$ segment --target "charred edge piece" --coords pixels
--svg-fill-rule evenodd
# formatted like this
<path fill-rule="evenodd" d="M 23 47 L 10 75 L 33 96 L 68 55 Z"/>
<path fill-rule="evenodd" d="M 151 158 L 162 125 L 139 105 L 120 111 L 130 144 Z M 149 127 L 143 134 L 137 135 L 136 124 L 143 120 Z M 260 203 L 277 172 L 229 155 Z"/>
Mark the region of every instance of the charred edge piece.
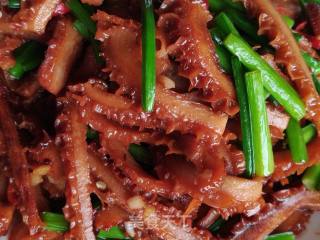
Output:
<path fill-rule="evenodd" d="M 85 140 L 86 138 L 86 125 L 82 123 L 75 104 L 68 102 L 65 107 L 63 112 L 59 117 L 57 121 L 57 127 L 65 127 L 64 132 L 60 135 L 63 144 L 62 157 L 66 167 L 67 180 L 66 187 L 66 200 L 67 202 L 64 211 L 66 217 L 70 223 L 70 231 L 68 234 L 70 238 L 84 239 L 89 240 L 94 240 L 95 238 L 93 231 L 93 212 L 90 197 L 89 187 L 90 183 L 90 170 L 88 160 L 87 145 Z"/>
<path fill-rule="evenodd" d="M 74 28 L 71 19 L 66 16 L 58 21 L 55 27 L 54 35 L 52 39 L 50 40 L 48 49 L 46 53 L 45 59 L 40 68 L 38 74 L 38 80 L 42 87 L 51 93 L 57 95 L 64 86 L 67 80 L 69 73 L 74 62 L 81 48 L 82 44 L 81 45 L 82 38 L 78 32 Z"/>
<path fill-rule="evenodd" d="M 277 63 L 285 66 L 288 74 L 294 85 L 298 91 L 307 108 L 307 118 L 314 122 L 316 125 L 318 130 L 320 130 L 320 98 L 316 90 L 311 77 L 311 74 L 301 55 L 300 50 L 290 30 L 286 25 L 279 14 L 272 5 L 269 0 L 244 0 L 244 3 L 249 13 L 258 19 L 260 28 L 259 30 L 259 34 L 266 34 L 270 40 L 270 44 L 276 49 L 276 61 Z"/>
<path fill-rule="evenodd" d="M 18 205 L 17 207 L 19 208 L 23 217 L 24 222 L 28 225 L 30 235 L 33 235 L 40 231 L 43 225 L 39 216 L 36 203 L 35 194 L 35 189 L 31 185 L 30 176 L 28 168 L 28 164 L 26 156 L 23 148 L 20 143 L 18 133 L 14 121 L 11 116 L 11 113 L 7 104 L 6 99 L 6 94 L 4 89 L 0 86 L 0 125 L 8 151 L 8 156 L 14 179 L 15 187 L 19 196 Z"/>

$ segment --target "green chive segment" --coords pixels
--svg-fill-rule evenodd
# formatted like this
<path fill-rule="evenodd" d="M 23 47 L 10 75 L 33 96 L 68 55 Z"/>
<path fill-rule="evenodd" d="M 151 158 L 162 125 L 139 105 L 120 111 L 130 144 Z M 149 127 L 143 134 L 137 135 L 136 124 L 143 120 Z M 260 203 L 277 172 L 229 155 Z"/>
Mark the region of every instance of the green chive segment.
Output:
<path fill-rule="evenodd" d="M 219 12 L 225 9 L 229 9 L 230 8 L 235 9 L 239 11 L 245 11 L 245 9 L 242 3 L 231 0 L 208 0 L 210 11 L 215 12 Z"/>
<path fill-rule="evenodd" d="M 142 70 L 142 107 L 144 111 L 148 112 L 152 111 L 154 104 L 155 97 L 156 69 L 156 42 L 155 38 L 156 36 L 155 25 L 155 21 L 154 17 L 152 0 L 144 0 L 142 6 L 142 53 L 143 57 Z"/>
<path fill-rule="evenodd" d="M 92 34 L 83 22 L 78 19 L 74 21 L 73 25 L 75 29 L 79 32 L 81 36 L 87 39 L 93 38 Z"/>
<path fill-rule="evenodd" d="M 291 232 L 284 232 L 286 233 L 282 233 L 271 235 L 264 239 L 267 240 L 295 240 L 295 235 Z"/>
<path fill-rule="evenodd" d="M 215 233 L 219 231 L 223 226 L 226 222 L 226 220 L 225 220 L 221 217 L 219 217 L 208 229 L 211 233 Z"/>
<path fill-rule="evenodd" d="M 271 140 L 268 123 L 266 107 L 261 72 L 259 71 L 254 71 L 245 74 L 246 84 L 248 98 L 250 117 L 251 115 L 252 133 L 253 153 L 253 157 L 255 162 L 254 165 L 255 175 L 260 176 L 269 176 L 274 170 L 274 160 L 273 156 Z"/>
<path fill-rule="evenodd" d="M 302 180 L 303 184 L 310 190 L 320 190 L 320 164 L 317 164 L 307 169 L 304 174 Z"/>
<path fill-rule="evenodd" d="M 227 13 L 221 12 L 215 19 L 215 23 L 216 27 L 220 30 L 220 34 L 223 38 L 227 37 L 230 33 L 233 33 L 235 35 L 240 36 L 239 32 L 238 31 L 235 27 L 231 20 L 226 14 Z"/>
<path fill-rule="evenodd" d="M 88 8 L 86 8 L 84 4 L 83 4 L 78 0 L 70 0 L 66 3 L 69 8 L 74 16 L 79 20 L 78 27 L 76 27 L 78 30 L 79 24 L 80 22 L 83 28 L 84 26 L 89 35 L 90 33 L 90 36 L 94 36 L 96 32 L 96 24 L 91 18 L 91 14 L 89 10 L 88 12 Z M 80 33 L 82 32 L 80 31 L 79 31 Z"/>
<path fill-rule="evenodd" d="M 231 73 L 232 71 L 231 63 L 230 58 L 231 60 L 231 55 L 229 51 L 223 46 L 223 43 L 221 39 L 220 32 L 221 32 L 220 29 L 216 28 L 214 28 L 210 30 L 210 31 L 212 39 L 215 44 L 215 50 L 218 57 L 219 62 L 222 69 L 228 73 Z"/>
<path fill-rule="evenodd" d="M 313 73 L 317 75 L 320 74 L 320 62 L 314 58 L 309 54 L 305 52 L 303 52 L 302 55 L 307 65 L 309 66 Z"/>
<path fill-rule="evenodd" d="M 152 154 L 150 150 L 146 146 L 142 144 L 140 145 L 132 143 L 132 144 L 129 145 L 129 149 L 128 150 L 131 155 L 137 163 L 139 163 L 144 170 L 149 171 L 153 169 L 152 160 Z"/>
<path fill-rule="evenodd" d="M 46 46 L 39 42 L 34 40 L 29 40 L 31 41 L 26 42 L 23 44 L 18 48 L 14 50 L 13 54 L 15 58 L 16 62 L 15 66 L 14 66 L 8 70 L 11 76 L 15 78 L 16 79 L 20 79 L 26 73 L 36 68 L 42 63 L 44 56 L 46 48 Z"/>
<path fill-rule="evenodd" d="M 306 144 L 308 143 L 316 136 L 317 132 L 316 128 L 314 124 L 308 124 L 308 125 L 302 128 L 302 132 L 304 140 Z"/>
<path fill-rule="evenodd" d="M 289 28 L 292 29 L 295 24 L 295 21 L 291 18 L 287 16 L 282 16 L 283 21 L 284 21 Z"/>
<path fill-rule="evenodd" d="M 9 0 L 8 3 L 8 7 L 12 9 L 19 9 L 21 6 L 21 0 Z"/>
<path fill-rule="evenodd" d="M 111 227 L 108 231 L 100 230 L 97 236 L 97 239 L 101 240 L 110 239 L 130 239 L 126 237 L 120 229 L 119 227 L 115 226 L 113 227 Z"/>
<path fill-rule="evenodd" d="M 87 128 L 86 136 L 87 140 L 91 141 L 94 140 L 96 141 L 99 140 L 99 133 L 89 126 Z"/>
<path fill-rule="evenodd" d="M 100 46 L 100 42 L 94 39 L 96 31 L 96 23 L 91 19 L 91 15 L 95 12 L 94 11 L 89 5 L 83 4 L 78 0 L 69 0 L 68 2 L 67 0 L 67 5 L 76 19 L 73 24 L 75 29 L 80 33 L 80 35 L 90 42 L 95 58 L 96 62 L 100 66 L 104 64 L 104 61 L 99 52 Z"/>
<path fill-rule="evenodd" d="M 266 89 L 284 108 L 291 116 L 297 120 L 299 120 L 303 118 L 306 112 L 304 104 L 297 93 L 290 84 L 277 73 L 259 54 L 255 52 L 247 42 L 245 42 L 242 38 L 231 33 L 224 41 L 224 44 L 230 52 L 237 56 L 242 64 L 250 70 L 250 71 L 259 70 L 263 76 L 263 84 Z"/>
<path fill-rule="evenodd" d="M 304 163 L 308 160 L 308 155 L 306 145 L 301 127 L 300 126 L 299 122 L 294 119 L 291 118 L 290 120 L 286 131 L 287 135 L 289 148 L 294 162 L 299 164 Z"/>
<path fill-rule="evenodd" d="M 42 215 L 42 219 L 46 226 L 45 225 L 46 230 L 50 231 L 59 232 L 65 232 L 69 230 L 69 224 L 66 220 L 64 216 L 61 214 L 54 213 L 50 212 L 43 212 Z"/>
<path fill-rule="evenodd" d="M 252 133 L 252 127 L 250 118 L 250 114 L 247 95 L 245 82 L 244 75 L 244 69 L 238 58 L 233 56 L 232 59 L 232 65 L 233 73 L 235 84 L 237 96 L 240 108 L 240 118 L 242 137 L 242 145 L 245 157 L 246 167 L 246 176 L 249 177 L 253 176 L 254 170 L 253 146 Z"/>
<path fill-rule="evenodd" d="M 141 145 L 135 144 L 134 143 L 129 145 L 129 149 L 128 150 L 131 155 L 137 162 L 150 163 L 151 154 L 149 150 L 145 147 Z"/>
<path fill-rule="evenodd" d="M 235 26 L 238 29 L 242 32 L 246 34 L 249 38 L 255 42 L 265 44 L 267 43 L 267 40 L 265 36 L 260 36 L 257 34 L 258 30 L 258 26 L 255 23 L 255 22 L 248 19 L 245 13 L 242 13 L 234 9 L 226 9 L 225 11 L 227 15 L 232 22 Z"/>
<path fill-rule="evenodd" d="M 302 178 L 302 181 L 305 187 L 310 190 L 320 190 L 320 164 L 317 164 L 307 169 L 304 174 Z M 317 134 L 317 132 L 315 126 L 312 124 L 310 124 L 302 128 L 303 137 L 306 144 L 310 142 Z"/>

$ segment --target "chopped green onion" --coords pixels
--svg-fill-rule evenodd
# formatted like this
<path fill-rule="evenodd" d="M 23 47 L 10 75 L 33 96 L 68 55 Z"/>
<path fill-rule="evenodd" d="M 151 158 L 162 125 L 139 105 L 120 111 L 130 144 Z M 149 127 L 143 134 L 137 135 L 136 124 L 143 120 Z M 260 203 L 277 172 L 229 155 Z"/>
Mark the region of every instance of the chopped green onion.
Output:
<path fill-rule="evenodd" d="M 233 33 L 235 35 L 240 36 L 239 32 L 237 30 L 231 20 L 226 14 L 227 13 L 221 12 L 215 19 L 215 24 L 217 28 L 218 28 L 220 32 L 220 36 L 223 38 L 227 37 L 230 33 Z"/>
<path fill-rule="evenodd" d="M 320 190 L 320 164 L 317 164 L 307 169 L 304 174 L 302 178 L 302 181 L 305 186 L 310 190 Z M 304 140 L 307 144 L 309 142 L 316 136 L 317 132 L 315 127 L 313 124 L 309 124 L 302 129 Z"/>
<path fill-rule="evenodd" d="M 13 54 L 15 58 L 16 62 L 15 66 L 14 66 L 8 70 L 11 76 L 17 79 L 19 79 L 27 72 L 32 70 L 36 68 L 40 65 L 43 60 L 45 52 L 46 47 L 41 43 L 34 40 L 31 40 L 23 44 L 18 48 L 14 50 Z"/>
<path fill-rule="evenodd" d="M 293 31 L 293 33 L 292 31 L 293 36 L 298 43 L 303 39 L 303 36 L 298 33 Z"/>
<path fill-rule="evenodd" d="M 320 74 L 320 62 L 314 58 L 308 53 L 306 52 L 302 52 L 301 54 L 309 68 L 311 69 L 312 73 L 312 79 L 314 83 L 316 89 L 319 94 L 320 94 L 320 83 L 318 78 L 317 75 Z M 293 32 L 293 35 L 296 41 L 299 43 L 304 37 L 300 34 L 296 32 Z"/>
<path fill-rule="evenodd" d="M 270 97 L 270 93 L 268 91 L 264 89 L 264 93 L 265 99 L 268 99 Z"/>
<path fill-rule="evenodd" d="M 307 169 L 304 174 L 302 180 L 303 184 L 310 190 L 320 190 L 320 164 L 317 164 Z"/>
<path fill-rule="evenodd" d="M 310 124 L 302 128 L 302 130 L 303 138 L 306 144 L 308 143 L 316 136 L 317 132 L 316 128 L 315 128 L 314 124 Z"/>
<path fill-rule="evenodd" d="M 222 217 L 219 217 L 208 229 L 211 233 L 215 233 L 219 231 L 223 225 L 224 224 L 226 223 L 226 219 L 225 221 Z"/>
<path fill-rule="evenodd" d="M 93 129 L 89 126 L 87 127 L 86 138 L 89 140 L 97 140 L 99 137 L 99 133 Z"/>
<path fill-rule="evenodd" d="M 215 12 L 219 12 L 225 9 L 227 9 L 231 8 L 236 9 L 240 11 L 245 11 L 244 6 L 243 7 L 242 3 L 233 1 L 234 0 L 209 0 L 208 3 L 209 3 L 209 7 L 210 11 Z"/>
<path fill-rule="evenodd" d="M 69 224 L 66 220 L 64 216 L 61 214 L 54 213 L 48 212 L 43 212 L 42 215 L 42 219 L 46 226 L 45 225 L 46 230 L 50 231 L 59 232 L 65 232 L 69 230 Z"/>
<path fill-rule="evenodd" d="M 265 44 L 268 42 L 265 36 L 260 36 L 256 33 L 258 32 L 258 27 L 253 20 L 248 20 L 245 14 L 233 9 L 226 9 L 225 11 L 227 15 L 232 22 L 235 26 L 238 29 L 245 33 L 254 41 L 258 43 L 262 43 Z"/>
<path fill-rule="evenodd" d="M 303 184 L 310 190 L 320 190 L 320 164 L 317 164 L 307 169 L 303 175 L 302 180 Z M 304 141 L 307 143 L 311 141 L 317 134 L 317 130 L 315 126 L 311 123 L 303 128 L 302 130 Z"/>
<path fill-rule="evenodd" d="M 89 10 L 88 12 L 88 8 L 86 8 L 84 4 L 83 4 L 78 0 L 68 0 L 66 4 L 70 9 L 73 15 L 82 23 L 82 27 L 83 27 L 87 28 L 87 32 L 93 37 L 95 35 L 96 31 L 96 24 L 91 18 L 91 14 Z M 79 31 L 80 33 L 82 32 L 80 31 Z M 79 23 L 78 26 L 79 28 Z"/>
<path fill-rule="evenodd" d="M 300 164 L 305 162 L 308 161 L 308 155 L 306 145 L 302 131 L 300 125 L 298 121 L 292 118 L 291 118 L 287 127 L 286 131 L 288 142 L 289 148 L 291 152 L 293 162 Z"/>
<path fill-rule="evenodd" d="M 271 235 L 264 239 L 267 240 L 295 240 L 295 237 L 293 233 L 291 232 L 284 232 L 286 233 L 282 233 Z"/>
<path fill-rule="evenodd" d="M 295 21 L 291 18 L 287 16 L 282 16 L 283 21 L 284 21 L 289 28 L 292 29 L 295 24 Z"/>
<path fill-rule="evenodd" d="M 82 36 L 87 39 L 88 39 L 92 38 L 92 34 L 90 33 L 88 29 L 83 22 L 78 19 L 76 20 L 75 20 L 73 24 L 75 28 L 80 34 Z"/>
<path fill-rule="evenodd" d="M 148 112 L 152 111 L 154 105 L 156 85 L 156 38 L 155 21 L 154 17 L 152 0 L 144 0 L 142 4 L 142 50 L 143 54 L 142 73 L 142 106 L 143 110 Z"/>
<path fill-rule="evenodd" d="M 96 23 L 91 19 L 91 15 L 92 15 L 94 11 L 92 7 L 88 5 L 84 4 L 83 4 L 77 0 L 69 0 L 68 2 L 67 0 L 67 5 L 70 9 L 73 14 L 76 18 L 76 19 L 73 24 L 75 28 L 80 34 L 83 37 L 89 41 L 91 45 L 95 58 L 97 64 L 99 65 L 103 65 L 104 61 L 99 52 L 100 47 L 99 45 L 100 43 L 96 40 L 94 38 L 96 31 Z"/>
<path fill-rule="evenodd" d="M 128 150 L 131 155 L 135 160 L 137 162 L 147 169 L 149 169 L 153 166 L 151 165 L 152 159 L 152 154 L 148 149 L 148 148 L 142 145 L 134 144 L 130 144 Z"/>
<path fill-rule="evenodd" d="M 9 0 L 8 3 L 8 7 L 14 9 L 19 9 L 21 6 L 21 0 Z"/>
<path fill-rule="evenodd" d="M 305 114 L 305 108 L 304 104 L 297 93 L 290 84 L 277 73 L 262 57 L 251 48 L 249 44 L 240 37 L 232 33 L 224 40 L 224 44 L 230 52 L 237 56 L 244 66 L 248 68 L 251 71 L 260 70 L 263 76 L 263 85 L 270 93 L 284 108 L 291 116 L 297 120 L 299 120 L 303 118 Z"/>
<path fill-rule="evenodd" d="M 242 137 L 242 144 L 245 157 L 246 167 L 246 176 L 249 177 L 253 176 L 254 172 L 254 163 L 253 150 L 252 127 L 250 117 L 250 113 L 249 108 L 245 82 L 244 75 L 244 71 L 243 67 L 241 63 L 236 56 L 232 56 L 232 65 L 233 73 L 238 100 L 240 108 L 240 118 Z"/>
<path fill-rule="evenodd" d="M 251 117 L 253 153 L 254 165 L 254 171 L 255 175 L 260 176 L 269 176 L 274 170 L 274 161 L 270 133 L 268 123 L 264 92 L 262 81 L 262 76 L 260 71 L 254 71 L 245 74 L 246 86 L 248 98 L 250 117 Z"/>
<path fill-rule="evenodd" d="M 318 93 L 319 95 L 320 93 L 320 82 L 317 76 L 313 73 L 312 74 L 312 79 L 314 83 L 316 89 Z"/>
<path fill-rule="evenodd" d="M 214 42 L 220 45 L 223 45 L 223 37 L 221 33 L 222 32 L 219 28 L 215 27 L 211 29 L 210 28 L 210 33 L 212 38 Z"/>
<path fill-rule="evenodd" d="M 102 240 L 109 239 L 130 239 L 126 237 L 120 229 L 119 227 L 115 226 L 113 227 L 111 227 L 108 231 L 100 230 L 97 236 L 97 238 Z"/>
<path fill-rule="evenodd" d="M 231 67 L 230 58 L 230 54 L 229 52 L 224 46 L 220 45 L 216 45 L 215 51 L 218 57 L 218 58 L 220 65 L 225 72 L 230 73 L 232 72 Z"/>
<path fill-rule="evenodd" d="M 313 73 L 317 75 L 320 74 L 320 62 L 312 57 L 311 55 L 305 52 L 302 52 L 302 55 L 307 65 L 309 66 Z"/>

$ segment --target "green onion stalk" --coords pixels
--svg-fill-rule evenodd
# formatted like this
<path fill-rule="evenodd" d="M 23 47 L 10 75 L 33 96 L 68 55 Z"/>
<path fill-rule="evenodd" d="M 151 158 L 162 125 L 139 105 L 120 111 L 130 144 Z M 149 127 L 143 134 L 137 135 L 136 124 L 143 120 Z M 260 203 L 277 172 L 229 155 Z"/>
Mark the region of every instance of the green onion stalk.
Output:
<path fill-rule="evenodd" d="M 108 231 L 102 230 L 99 231 L 97 237 L 98 240 L 113 239 L 128 239 L 130 238 L 126 237 L 119 227 L 115 226 L 113 227 L 111 227 Z"/>
<path fill-rule="evenodd" d="M 244 76 L 244 69 L 241 63 L 238 58 L 233 56 L 232 59 L 232 66 L 235 85 L 238 100 L 240 108 L 240 118 L 242 137 L 242 143 L 243 151 L 245 156 L 246 168 L 246 177 L 252 177 L 254 173 L 254 165 L 253 146 L 252 127 L 252 123 L 250 117 L 250 113 L 246 88 Z"/>
<path fill-rule="evenodd" d="M 16 49 L 13 52 L 14 57 L 16 62 L 14 66 L 8 70 L 9 73 L 13 78 L 18 79 L 22 78 L 26 73 L 40 66 L 44 58 L 46 47 L 45 45 L 35 40 L 31 40 L 26 42 Z"/>
<path fill-rule="evenodd" d="M 289 147 L 292 157 L 293 162 L 300 164 L 304 163 L 308 160 L 308 156 L 306 144 L 303 134 L 302 130 L 298 121 L 292 118 L 289 121 L 286 131 L 288 142 Z"/>
<path fill-rule="evenodd" d="M 41 216 L 43 221 L 45 224 L 45 229 L 49 231 L 58 232 L 65 232 L 69 230 L 69 224 L 64 217 L 64 215 L 50 212 L 43 212 Z"/>
<path fill-rule="evenodd" d="M 270 134 L 268 123 L 264 92 L 262 81 L 262 76 L 260 71 L 254 71 L 245 74 L 246 85 L 248 100 L 249 110 L 251 119 L 252 133 L 252 145 L 254 164 L 254 171 L 256 176 L 268 176 L 273 173 L 274 169 L 274 162 L 271 139 Z"/>
<path fill-rule="evenodd" d="M 238 57 L 240 61 L 245 67 L 251 71 L 259 70 L 263 76 L 263 84 L 266 89 L 284 108 L 295 120 L 300 120 L 304 117 L 306 112 L 304 104 L 297 93 L 290 84 L 277 73 L 259 54 L 255 52 L 247 42 L 240 37 L 232 33 L 224 40 L 224 44 L 229 51 L 233 54 Z"/>
<path fill-rule="evenodd" d="M 9 0 L 8 3 L 8 7 L 12 9 L 19 9 L 21 6 L 21 0 Z"/>
<path fill-rule="evenodd" d="M 156 85 L 156 37 L 155 20 L 154 16 L 152 0 L 144 0 L 142 6 L 142 67 L 142 107 L 144 111 L 149 112 L 153 110 L 154 103 L 155 99 Z"/>

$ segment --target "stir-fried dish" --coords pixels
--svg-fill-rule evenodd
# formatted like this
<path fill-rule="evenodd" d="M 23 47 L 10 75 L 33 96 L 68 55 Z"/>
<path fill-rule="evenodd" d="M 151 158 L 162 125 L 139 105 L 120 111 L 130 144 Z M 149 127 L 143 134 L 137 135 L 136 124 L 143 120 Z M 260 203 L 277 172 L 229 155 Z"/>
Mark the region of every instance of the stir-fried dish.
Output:
<path fill-rule="evenodd" d="M 183 240 L 206 239 L 268 240 L 295 239 L 306 227 L 313 212 L 320 209 L 320 33 L 320 0 L 153 0 L 0 0 L 0 235 L 12 240 L 35 239 L 154 239 Z"/>

